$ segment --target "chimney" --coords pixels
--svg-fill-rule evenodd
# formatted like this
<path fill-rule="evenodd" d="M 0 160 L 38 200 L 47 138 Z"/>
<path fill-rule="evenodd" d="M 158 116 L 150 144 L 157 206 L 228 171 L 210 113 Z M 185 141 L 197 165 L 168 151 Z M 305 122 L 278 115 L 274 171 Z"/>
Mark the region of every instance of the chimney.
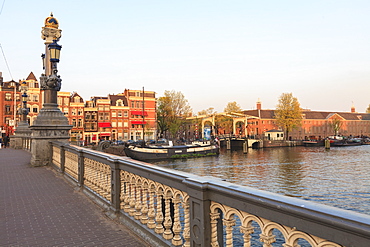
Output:
<path fill-rule="evenodd" d="M 256 103 L 257 110 L 261 110 L 261 108 L 262 108 L 260 99 L 258 99 L 258 101 Z"/>
<path fill-rule="evenodd" d="M 355 107 L 352 101 L 351 113 L 355 113 L 356 112 Z"/>

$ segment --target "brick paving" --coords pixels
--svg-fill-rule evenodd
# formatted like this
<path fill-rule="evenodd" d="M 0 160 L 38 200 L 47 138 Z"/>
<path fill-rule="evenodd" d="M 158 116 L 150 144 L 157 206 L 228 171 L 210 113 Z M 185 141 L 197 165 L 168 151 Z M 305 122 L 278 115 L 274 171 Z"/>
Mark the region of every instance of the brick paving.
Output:
<path fill-rule="evenodd" d="M 29 166 L 31 155 L 26 151 L 8 148 L 0 150 L 0 246 L 139 246 L 149 246 L 137 237 L 126 227 L 107 218 L 102 210 L 82 193 L 75 191 L 71 185 L 50 168 L 46 167 L 33 168 Z"/>

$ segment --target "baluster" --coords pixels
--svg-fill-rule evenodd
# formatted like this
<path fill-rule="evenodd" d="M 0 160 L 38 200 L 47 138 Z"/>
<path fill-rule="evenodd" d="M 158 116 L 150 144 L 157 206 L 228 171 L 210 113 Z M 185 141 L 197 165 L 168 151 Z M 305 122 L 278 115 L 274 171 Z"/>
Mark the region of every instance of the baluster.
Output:
<path fill-rule="evenodd" d="M 136 194 L 136 182 L 132 177 L 131 181 L 130 194 L 130 203 L 129 201 L 130 208 L 129 212 L 130 216 L 134 216 L 135 214 L 135 206 L 136 202 L 135 204 Z"/>
<path fill-rule="evenodd" d="M 171 231 L 172 222 L 170 208 L 170 202 L 171 196 L 169 195 L 165 195 L 165 213 L 164 224 L 165 230 L 163 234 L 163 237 L 168 240 L 169 238 L 170 240 L 173 236 L 172 229 Z"/>
<path fill-rule="evenodd" d="M 135 212 L 136 210 L 135 216 L 134 216 L 136 220 L 139 220 L 141 218 L 142 212 L 141 214 L 142 204 L 142 187 L 137 180 L 136 185 L 136 195 Z"/>
<path fill-rule="evenodd" d="M 260 233 L 260 240 L 263 244 L 263 247 L 269 247 L 273 246 L 272 245 L 270 245 L 276 241 L 275 236 L 270 233 L 268 233 L 268 235 L 262 233 L 261 235 Z"/>
<path fill-rule="evenodd" d="M 121 180 L 120 181 L 121 185 L 120 202 L 120 209 L 124 209 L 125 205 L 125 199 L 127 190 L 126 187 L 126 183 L 124 177 L 124 172 L 122 171 L 120 171 L 120 176 Z"/>
<path fill-rule="evenodd" d="M 155 216 L 154 199 L 154 195 L 155 191 L 154 188 L 150 188 L 149 191 L 149 201 L 148 220 L 147 225 L 150 229 L 155 228 Z"/>
<path fill-rule="evenodd" d="M 182 244 L 182 239 L 180 235 L 181 231 L 180 214 L 179 212 L 180 200 L 181 202 L 180 198 L 177 197 L 173 199 L 174 207 L 174 220 L 173 229 L 174 235 L 172 240 L 172 244 L 177 246 Z"/>
<path fill-rule="evenodd" d="M 215 212 L 217 213 L 212 213 L 210 214 L 211 220 L 211 246 L 214 247 L 219 247 L 217 236 L 217 226 L 218 220 L 220 217 L 220 213 Z"/>
<path fill-rule="evenodd" d="M 183 246 L 186 247 L 190 247 L 190 224 L 189 205 L 188 197 L 187 196 L 185 201 L 184 199 L 184 205 L 183 203 L 184 211 L 184 230 L 183 235 L 185 242 Z"/>
<path fill-rule="evenodd" d="M 146 184 L 144 184 L 142 194 L 142 201 L 141 214 L 141 218 L 140 220 L 142 224 L 147 224 L 149 218 L 148 217 L 148 210 L 149 212 L 148 205 L 148 185 Z"/>
<path fill-rule="evenodd" d="M 244 243 L 244 247 L 250 247 L 251 245 L 250 238 L 251 240 L 251 235 L 254 231 L 254 227 L 250 226 L 249 227 L 243 226 L 241 226 L 240 229 L 240 231 L 243 235 Z"/>
<path fill-rule="evenodd" d="M 231 219 L 227 220 L 228 219 L 223 219 L 223 222 L 226 227 L 225 232 L 226 230 L 226 246 L 233 246 L 233 245 L 232 236 L 233 238 L 232 232 L 233 230 L 233 226 L 235 226 L 235 219 Z"/>
<path fill-rule="evenodd" d="M 164 229 L 162 225 L 163 221 L 162 204 L 162 194 L 159 194 L 162 192 L 158 192 L 157 197 L 157 206 L 156 219 L 155 217 L 156 224 L 155 231 L 158 235 L 159 234 L 163 233 Z"/>
<path fill-rule="evenodd" d="M 126 190 L 124 198 L 124 204 L 125 204 L 124 208 L 124 212 L 129 213 L 130 209 L 130 205 L 131 189 L 132 185 L 129 181 L 127 178 L 125 183 L 126 185 Z"/>

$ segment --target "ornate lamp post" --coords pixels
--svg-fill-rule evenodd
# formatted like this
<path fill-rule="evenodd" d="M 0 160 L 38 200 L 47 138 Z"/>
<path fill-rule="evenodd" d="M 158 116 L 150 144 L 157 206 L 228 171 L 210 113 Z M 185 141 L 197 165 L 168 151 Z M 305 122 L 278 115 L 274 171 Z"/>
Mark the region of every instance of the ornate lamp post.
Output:
<path fill-rule="evenodd" d="M 18 124 L 18 126 L 15 132 L 15 135 L 11 137 L 13 141 L 11 143 L 12 147 L 18 149 L 28 149 L 29 147 L 28 142 L 29 144 L 29 138 L 31 134 L 31 130 L 29 129 L 29 125 L 27 120 L 27 116 L 29 112 L 27 107 L 27 103 L 28 95 L 27 96 L 28 87 L 26 81 L 23 81 L 20 86 L 20 90 L 22 93 L 22 104 L 20 108 L 18 110 L 18 114 L 21 115 L 21 120 Z"/>
<path fill-rule="evenodd" d="M 49 142 L 52 141 L 69 142 L 69 132 L 72 127 L 69 123 L 68 120 L 60 110 L 57 103 L 57 93 L 61 88 L 61 82 L 62 80 L 58 74 L 57 65 L 59 61 L 60 57 L 61 46 L 57 43 L 61 37 L 61 33 L 58 20 L 52 16 L 45 18 L 45 25 L 42 29 L 42 39 L 45 40 L 45 54 L 42 55 L 44 71 L 40 78 L 40 87 L 44 92 L 44 104 L 33 124 L 30 128 L 32 129 L 32 151 L 31 166 L 39 166 L 48 165 L 50 159 L 51 151 L 49 148 Z"/>
<path fill-rule="evenodd" d="M 21 85 L 22 99 L 22 106 L 19 110 L 19 114 L 21 115 L 21 121 L 19 124 L 19 126 L 22 125 L 28 126 L 27 116 L 29 112 L 28 107 L 27 109 L 27 104 L 28 94 L 27 96 L 28 87 L 26 81 L 23 81 Z"/>

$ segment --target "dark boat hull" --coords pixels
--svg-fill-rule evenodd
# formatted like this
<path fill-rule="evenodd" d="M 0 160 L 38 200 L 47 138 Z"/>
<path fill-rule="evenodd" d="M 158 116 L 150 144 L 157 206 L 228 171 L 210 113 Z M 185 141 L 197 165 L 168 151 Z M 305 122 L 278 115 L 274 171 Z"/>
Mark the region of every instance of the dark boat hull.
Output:
<path fill-rule="evenodd" d="M 218 155 L 219 153 L 219 148 L 215 145 L 211 145 L 207 146 L 190 146 L 192 147 L 184 146 L 177 146 L 165 148 L 163 147 L 140 147 L 130 146 L 124 149 L 127 156 L 138 160 L 147 161 L 168 159 L 185 158 L 190 158 L 207 156 Z"/>

